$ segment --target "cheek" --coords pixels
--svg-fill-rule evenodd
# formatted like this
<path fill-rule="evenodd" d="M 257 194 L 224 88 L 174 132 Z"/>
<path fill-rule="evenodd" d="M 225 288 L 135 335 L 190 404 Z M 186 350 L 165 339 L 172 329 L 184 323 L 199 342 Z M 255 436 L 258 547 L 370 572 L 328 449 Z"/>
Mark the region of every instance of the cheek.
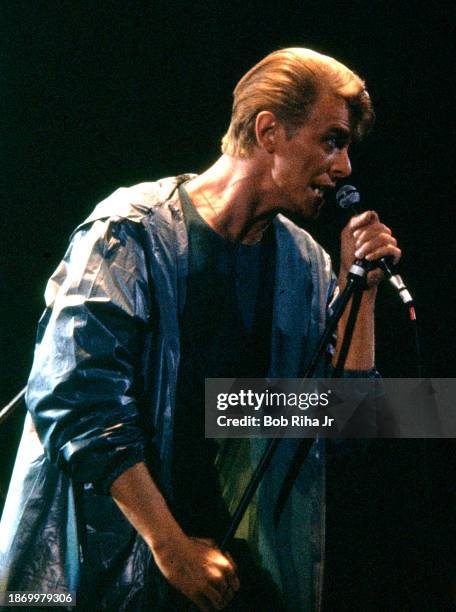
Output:
<path fill-rule="evenodd" d="M 274 182 L 278 187 L 284 188 L 286 187 L 291 188 L 302 187 L 307 181 L 310 175 L 311 164 L 308 162 L 310 161 L 308 157 L 304 158 L 277 157 L 274 161 L 271 171 Z"/>
<path fill-rule="evenodd" d="M 271 167 L 271 174 L 272 180 L 275 186 L 282 188 L 286 184 L 288 180 L 287 175 L 287 166 L 283 162 L 283 160 L 279 159 L 275 159 L 273 164 Z"/>

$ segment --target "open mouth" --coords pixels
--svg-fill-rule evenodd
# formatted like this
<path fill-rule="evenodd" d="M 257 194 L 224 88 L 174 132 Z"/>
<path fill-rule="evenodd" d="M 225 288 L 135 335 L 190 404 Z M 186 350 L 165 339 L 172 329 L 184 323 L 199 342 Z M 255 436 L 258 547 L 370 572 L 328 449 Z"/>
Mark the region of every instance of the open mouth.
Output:
<path fill-rule="evenodd" d="M 329 192 L 331 188 L 330 186 L 315 184 L 310 184 L 310 189 L 314 192 L 315 196 L 323 199 L 328 192 Z"/>

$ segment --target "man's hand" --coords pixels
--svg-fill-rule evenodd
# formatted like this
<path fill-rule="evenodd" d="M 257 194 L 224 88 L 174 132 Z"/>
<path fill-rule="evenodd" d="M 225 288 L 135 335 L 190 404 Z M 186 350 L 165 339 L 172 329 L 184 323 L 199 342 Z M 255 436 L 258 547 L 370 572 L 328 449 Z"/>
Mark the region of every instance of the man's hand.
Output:
<path fill-rule="evenodd" d="M 341 235 L 341 261 L 340 280 L 343 281 L 355 259 L 365 259 L 371 262 L 384 257 L 392 257 L 395 265 L 401 259 L 401 251 L 397 246 L 397 242 L 389 228 L 381 222 L 375 211 L 367 211 L 351 218 Z M 384 278 L 384 273 L 378 268 L 369 272 L 367 276 L 367 286 L 372 287 L 378 285 Z"/>
<path fill-rule="evenodd" d="M 346 284 L 348 271 L 356 259 L 365 259 L 371 262 L 383 257 L 392 257 L 395 264 L 400 260 L 401 252 L 389 228 L 379 221 L 377 213 L 373 211 L 367 211 L 359 215 L 352 217 L 347 225 L 343 230 L 341 236 L 341 263 L 339 277 L 339 289 L 343 290 Z M 374 269 L 368 273 L 366 281 L 368 290 L 364 290 L 348 355 L 345 362 L 345 369 L 366 371 L 373 367 L 375 359 L 374 310 L 376 295 L 376 287 L 384 278 L 384 273 L 379 269 Z M 340 348 L 340 340 L 345 336 L 345 329 L 348 317 L 347 310 L 339 321 L 337 334 L 339 339 L 333 359 L 333 365 L 337 364 Z"/>
<path fill-rule="evenodd" d="M 121 474 L 111 486 L 111 494 L 114 500 L 130 522 L 141 535 L 149 547 L 160 570 L 170 583 L 205 612 L 215 609 L 220 610 L 226 607 L 240 586 L 236 573 L 236 565 L 228 553 L 222 553 L 211 540 L 189 537 L 183 532 L 171 513 L 161 493 L 153 480 L 145 463 L 139 462 Z"/>
<path fill-rule="evenodd" d="M 153 551 L 155 560 L 159 568 L 169 583 L 197 605 L 200 610 L 207 612 L 214 609 L 221 610 L 227 606 L 239 588 L 240 584 L 236 572 L 236 566 L 229 554 L 223 554 L 210 539 L 192 538 L 184 534 L 157 548 Z"/>

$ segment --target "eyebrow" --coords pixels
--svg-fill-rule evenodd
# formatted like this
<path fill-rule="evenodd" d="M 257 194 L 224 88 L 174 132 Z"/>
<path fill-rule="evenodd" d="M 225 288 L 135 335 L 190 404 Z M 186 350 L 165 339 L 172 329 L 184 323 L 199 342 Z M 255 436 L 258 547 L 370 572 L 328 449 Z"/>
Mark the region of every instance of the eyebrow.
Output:
<path fill-rule="evenodd" d="M 348 141 L 350 140 L 351 135 L 351 131 L 347 128 L 343 128 L 339 126 L 332 126 L 327 129 L 327 133 L 329 134 L 330 133 L 335 135 Z"/>
<path fill-rule="evenodd" d="M 350 146 L 353 142 L 353 135 L 350 129 L 344 127 L 336 126 L 330 126 L 324 133 L 322 137 L 325 138 L 329 136 L 334 136 L 339 142 L 339 146 L 346 146 L 346 145 Z"/>

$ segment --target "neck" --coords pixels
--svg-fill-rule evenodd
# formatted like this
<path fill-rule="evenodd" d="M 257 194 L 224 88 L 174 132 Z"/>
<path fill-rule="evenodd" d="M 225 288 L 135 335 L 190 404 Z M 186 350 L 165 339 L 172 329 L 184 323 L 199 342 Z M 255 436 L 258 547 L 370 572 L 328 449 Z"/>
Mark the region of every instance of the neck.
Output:
<path fill-rule="evenodd" d="M 264 232 L 277 212 L 267 201 L 266 195 L 265 174 L 257 157 L 246 159 L 234 158 L 223 154 L 212 166 L 203 173 L 189 182 L 186 187 L 187 191 L 199 213 L 212 228 L 223 237 L 231 241 L 252 244 L 260 240 Z"/>

